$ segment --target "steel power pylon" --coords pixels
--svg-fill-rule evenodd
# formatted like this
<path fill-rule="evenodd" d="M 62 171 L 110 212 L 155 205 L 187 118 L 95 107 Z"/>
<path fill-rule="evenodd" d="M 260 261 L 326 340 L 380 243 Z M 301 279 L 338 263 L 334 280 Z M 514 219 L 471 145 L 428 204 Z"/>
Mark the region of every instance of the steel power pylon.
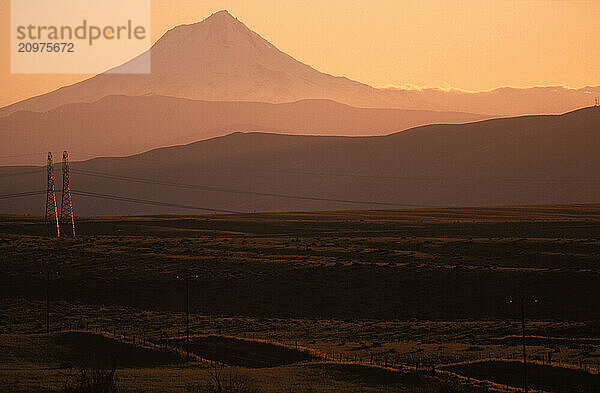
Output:
<path fill-rule="evenodd" d="M 56 233 L 57 237 L 60 237 L 60 229 L 58 213 L 55 190 L 55 186 L 53 170 L 53 157 L 50 151 L 47 158 L 47 194 L 45 214 L 45 222 L 46 226 L 49 222 L 56 223 Z"/>
<path fill-rule="evenodd" d="M 69 176 L 69 167 L 68 152 L 64 150 L 63 155 L 63 161 L 62 165 L 63 177 L 63 190 L 61 204 L 61 213 L 60 211 L 61 222 L 63 223 L 63 227 L 68 226 L 72 228 L 72 235 L 74 238 L 76 233 L 75 230 L 74 215 L 73 210 L 71 194 Z"/>

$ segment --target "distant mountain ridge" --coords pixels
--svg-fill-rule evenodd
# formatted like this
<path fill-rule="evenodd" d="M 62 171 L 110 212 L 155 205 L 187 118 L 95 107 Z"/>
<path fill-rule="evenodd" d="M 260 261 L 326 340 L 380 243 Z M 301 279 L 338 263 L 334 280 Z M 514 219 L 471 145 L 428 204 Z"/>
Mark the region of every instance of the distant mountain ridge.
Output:
<path fill-rule="evenodd" d="M 222 101 L 246 101 L 276 103 L 293 102 L 304 99 L 328 99 L 358 107 L 391 108 L 478 113 L 489 115 L 510 115 L 564 112 L 593 104 L 594 95 L 600 95 L 600 86 L 581 89 L 568 89 L 557 87 L 523 89 L 503 88 L 487 92 L 471 93 L 433 89 L 416 90 L 408 89 L 376 88 L 347 78 L 322 73 L 284 53 L 227 12 L 219 11 L 201 22 L 178 26 L 165 33 L 152 47 L 149 52 L 120 66 L 81 82 L 1 108 L 0 117 L 19 111 L 45 112 L 70 103 L 91 103 L 112 95 L 140 96 L 149 94 L 201 100 Z M 119 74 L 122 70 L 135 68 L 140 59 L 151 55 L 151 75 Z"/>
<path fill-rule="evenodd" d="M 594 103 L 595 97 L 600 96 L 600 86 L 589 86 L 577 89 L 560 86 L 539 86 L 522 88 L 510 87 L 502 87 L 486 91 L 472 92 L 455 89 L 442 89 L 430 88 L 422 89 L 388 88 L 384 90 L 421 99 L 439 110 L 467 111 L 477 113 L 487 113 L 510 116 L 537 114 L 558 114 L 590 106 Z"/>
<path fill-rule="evenodd" d="M 178 26 L 165 33 L 152 47 L 148 53 L 112 70 L 71 86 L 0 109 L 0 116 L 23 110 L 45 111 L 70 103 L 83 102 L 90 103 L 110 95 L 139 96 L 149 94 L 204 100 L 231 101 L 253 101 L 274 103 L 291 102 L 303 99 L 330 99 L 352 105 L 375 107 L 396 107 L 394 100 L 382 95 L 373 87 L 342 77 L 336 77 L 322 73 L 284 53 L 225 11 L 221 11 L 213 14 L 202 22 Z M 151 54 L 151 74 L 118 74 L 123 69 L 135 69 L 140 59 Z M 415 106 L 425 107 L 425 103 Z"/>
<path fill-rule="evenodd" d="M 530 116 L 496 119 L 464 124 L 427 125 L 385 136 L 356 137 L 287 135 L 259 133 L 236 133 L 186 145 L 163 148 L 124 158 L 102 158 L 72 163 L 71 185 L 75 190 L 186 205 L 246 212 L 267 211 L 358 209 L 384 209 L 437 206 L 477 206 L 600 202 L 600 107 L 592 107 L 560 115 Z M 133 203 L 76 196 L 74 202 L 78 216 L 201 212 L 174 207 L 141 205 Z M 0 195 L 45 189 L 45 173 L 41 167 L 36 174 L 17 176 L 13 174 L 32 171 L 31 167 L 2 167 L 0 171 Z M 0 213 L 43 214 L 45 195 L 0 200 Z"/>
<path fill-rule="evenodd" d="M 0 144 L 0 165 L 35 164 L 43 162 L 45 155 L 13 157 L 20 152 L 71 151 L 89 154 L 86 158 L 97 156 L 131 155 L 159 147 L 183 144 L 225 135 L 234 131 L 257 131 L 312 135 L 383 135 L 432 122 L 441 123 L 461 123 L 484 119 L 482 115 L 448 112 L 416 111 L 397 109 L 356 108 L 328 100 L 304 100 L 292 103 L 276 104 L 245 102 L 198 101 L 186 99 L 158 96 L 108 96 L 94 103 L 80 103 L 68 104 L 45 113 L 27 112 L 18 112 L 0 119 L 0 133 L 5 143 Z"/>

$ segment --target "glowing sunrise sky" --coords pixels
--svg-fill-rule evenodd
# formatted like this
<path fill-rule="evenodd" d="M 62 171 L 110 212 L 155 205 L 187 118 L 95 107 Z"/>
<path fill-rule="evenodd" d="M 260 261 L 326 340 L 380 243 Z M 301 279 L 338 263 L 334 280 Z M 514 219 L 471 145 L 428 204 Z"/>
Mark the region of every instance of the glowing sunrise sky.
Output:
<path fill-rule="evenodd" d="M 407 86 L 457 88 L 469 90 L 485 90 L 503 86 L 523 87 L 549 85 L 563 85 L 575 88 L 600 84 L 600 1 L 412 1 L 390 0 L 354 1 L 320 0 L 152 0 L 152 42 L 156 41 L 169 29 L 177 25 L 201 21 L 214 12 L 224 9 L 283 51 L 323 72 L 343 76 L 376 86 Z M 10 75 L 10 1 L 0 0 L 0 107 L 84 79 L 87 75 Z"/>

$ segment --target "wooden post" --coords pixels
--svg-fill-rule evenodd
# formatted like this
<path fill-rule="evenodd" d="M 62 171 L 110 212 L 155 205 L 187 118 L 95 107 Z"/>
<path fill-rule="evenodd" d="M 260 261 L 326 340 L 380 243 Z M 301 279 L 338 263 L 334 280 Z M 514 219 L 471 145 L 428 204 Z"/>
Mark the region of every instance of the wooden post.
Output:
<path fill-rule="evenodd" d="M 189 272 L 186 272 L 185 275 L 186 297 L 186 363 L 189 362 L 189 343 L 190 339 L 189 320 Z"/>
<path fill-rule="evenodd" d="M 527 366 L 526 343 L 525 320 L 524 300 L 525 299 L 521 298 L 521 308 L 522 330 L 522 337 L 523 343 L 522 341 L 523 353 L 523 373 L 524 393 L 528 393 L 527 374 Z"/>
<path fill-rule="evenodd" d="M 49 269 L 46 273 L 46 333 L 49 334 L 50 330 L 49 311 L 50 306 L 49 295 L 49 291 L 50 273 Z"/>

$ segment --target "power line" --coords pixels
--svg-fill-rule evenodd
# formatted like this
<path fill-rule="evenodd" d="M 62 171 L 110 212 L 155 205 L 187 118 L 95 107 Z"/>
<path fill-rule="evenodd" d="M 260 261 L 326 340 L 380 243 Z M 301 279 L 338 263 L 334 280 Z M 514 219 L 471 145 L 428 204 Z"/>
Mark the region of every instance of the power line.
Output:
<path fill-rule="evenodd" d="M 281 198 L 318 201 L 356 204 L 403 207 L 416 207 L 424 208 L 433 206 L 428 206 L 386 202 L 342 199 L 286 194 L 259 192 L 235 189 L 231 189 L 213 186 L 187 184 L 156 180 L 152 179 L 132 177 L 77 169 L 72 169 L 73 172 L 85 175 L 116 180 L 139 183 L 166 186 L 185 189 L 200 190 L 218 192 L 252 195 Z"/>
<path fill-rule="evenodd" d="M 231 210 L 221 209 L 170 203 L 166 202 L 142 199 L 116 195 L 106 194 L 77 190 L 71 190 L 71 194 L 86 197 L 90 197 L 110 200 L 158 206 L 170 207 L 194 210 L 208 211 L 218 213 L 245 214 L 245 212 Z M 45 189 L 44 191 L 33 191 L 11 194 L 0 195 L 0 200 L 16 198 L 39 195 L 46 193 Z"/>
<path fill-rule="evenodd" d="M 349 177 L 354 178 L 377 179 L 402 180 L 413 181 L 460 181 L 518 183 L 562 184 L 581 183 L 599 184 L 600 180 L 596 179 L 551 179 L 513 178 L 496 178 L 474 177 L 441 177 L 419 176 L 402 176 L 388 175 L 366 174 L 324 172 L 268 169 L 255 169 L 243 167 L 221 167 L 218 169 L 240 172 L 239 171 L 293 174 L 327 177 Z M 147 162 L 155 162 L 162 166 L 166 163 L 160 160 L 150 159 L 138 154 L 137 158 Z M 78 154 L 101 158 L 116 158 L 114 157 L 102 157 L 97 154 L 79 152 Z"/>
<path fill-rule="evenodd" d="M 7 199 L 17 198 L 45 194 L 47 190 L 43 190 L 41 191 L 33 191 L 17 193 L 0 195 L 0 200 Z"/>
<path fill-rule="evenodd" d="M 486 182 L 511 183 L 531 183 L 554 184 L 585 183 L 596 184 L 600 183 L 600 180 L 590 179 L 539 179 L 517 178 L 504 178 L 452 177 L 425 177 L 403 176 L 370 175 L 335 173 L 300 171 L 288 171 L 264 169 L 239 169 L 250 171 L 279 173 L 308 175 L 330 177 L 346 177 L 372 179 L 407 180 L 408 181 L 421 181 L 426 182 L 441 181 Z M 239 171 L 238 169 L 230 169 L 232 170 Z"/>
<path fill-rule="evenodd" d="M 265 169 L 261 169 L 222 167 L 220 169 L 238 172 L 242 171 L 251 172 L 281 173 L 328 177 L 344 177 L 374 179 L 404 180 L 409 181 L 459 181 L 517 183 L 559 184 L 585 183 L 592 184 L 599 184 L 600 180 L 594 179 L 543 179 L 521 178 L 496 178 L 474 177 L 439 177 L 417 176 L 402 176 L 386 175 L 368 174 L 338 173 L 326 172 L 304 171 Z M 119 176 L 99 172 L 71 169 L 72 172 L 88 172 L 85 174 L 92 174 L 111 176 Z M 115 157 L 103 157 L 99 154 L 95 154 L 82 152 L 70 152 L 76 154 L 100 158 L 117 158 Z M 11 157 L 31 156 L 45 153 L 34 153 L 11 156 L 5 156 L 0 158 Z M 164 162 L 141 157 L 144 161 L 157 162 L 164 166 Z M 8 174 L 6 175 L 0 175 L 0 178 L 20 175 L 18 174 Z M 24 175 L 37 172 L 35 171 L 21 173 Z"/>
<path fill-rule="evenodd" d="M 141 199 L 122 196 L 106 194 L 76 190 L 71 190 L 71 194 L 81 196 L 112 200 L 142 204 L 157 206 L 173 207 L 186 209 L 197 210 L 209 211 L 219 213 L 224 213 L 243 214 L 243 212 L 230 210 L 218 209 L 204 207 L 176 204 L 165 202 Z"/>
<path fill-rule="evenodd" d="M 44 168 L 39 168 L 39 169 L 28 171 L 19 172 L 15 173 L 2 174 L 1 173 L 0 178 L 14 177 L 17 176 L 24 176 L 32 174 L 36 174 L 44 172 Z"/>
<path fill-rule="evenodd" d="M 28 153 L 24 154 L 12 155 L 0 156 L 0 159 L 9 158 L 17 158 L 21 157 L 36 156 L 45 155 L 48 153 Z"/>
<path fill-rule="evenodd" d="M 172 187 L 193 190 L 198 190 L 270 197 L 340 203 L 357 204 L 376 206 L 422 208 L 435 208 L 444 206 L 426 205 L 345 199 L 300 195 L 262 192 L 225 188 L 223 187 L 180 183 L 128 176 L 78 169 L 70 169 L 79 174 L 113 180 Z M 108 199 L 137 203 L 144 203 L 159 206 L 164 206 L 230 213 L 240 213 L 235 211 L 223 210 L 176 204 L 166 202 L 145 200 L 113 195 L 95 193 L 84 191 L 78 191 L 78 195 L 87 196 L 104 197 Z M 371 178 L 382 178 L 426 181 L 461 180 L 482 181 L 486 179 L 463 179 L 416 177 L 382 176 L 378 176 L 309 172 L 302 172 L 280 171 L 278 172 L 326 176 L 341 176 Z M 535 180 L 514 178 L 516 179 L 488 179 L 492 181 L 525 182 L 537 182 L 560 183 L 564 182 L 560 180 Z M 0 175 L 0 177 L 22 176 L 43 172 L 43 167 L 30 171 Z M 10 194 L 0 197 L 0 199 L 7 199 L 37 195 L 37 192 L 23 192 L 25 193 Z M 566 182 L 580 182 L 586 180 L 567 180 Z"/>

